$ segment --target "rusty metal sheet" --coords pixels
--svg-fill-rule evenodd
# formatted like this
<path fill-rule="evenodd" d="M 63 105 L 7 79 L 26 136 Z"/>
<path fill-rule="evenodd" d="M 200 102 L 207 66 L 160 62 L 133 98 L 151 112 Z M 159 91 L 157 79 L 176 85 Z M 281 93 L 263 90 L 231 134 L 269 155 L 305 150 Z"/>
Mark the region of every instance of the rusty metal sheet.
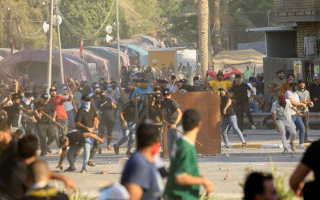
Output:
<path fill-rule="evenodd" d="M 201 143 L 202 147 L 196 143 L 196 149 L 198 154 L 206 154 L 210 155 L 217 154 L 221 154 L 221 138 L 220 127 L 221 123 L 220 114 L 220 100 L 218 92 L 188 92 L 186 93 L 172 93 L 172 99 L 174 99 L 180 104 L 182 112 L 188 109 L 192 108 L 198 110 L 201 116 L 202 122 L 203 122 L 202 127 L 197 137 L 197 141 Z M 166 131 L 163 135 L 164 137 L 164 155 L 168 156 L 167 142 Z"/>

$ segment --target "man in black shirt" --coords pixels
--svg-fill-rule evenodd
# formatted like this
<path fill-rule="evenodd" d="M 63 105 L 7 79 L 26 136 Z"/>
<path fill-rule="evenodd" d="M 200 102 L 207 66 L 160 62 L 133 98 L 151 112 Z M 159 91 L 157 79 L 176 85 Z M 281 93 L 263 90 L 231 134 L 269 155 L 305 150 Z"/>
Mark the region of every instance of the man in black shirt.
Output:
<path fill-rule="evenodd" d="M 136 127 L 135 118 L 135 101 L 133 98 L 132 100 L 125 104 L 120 112 L 118 113 L 119 115 L 120 120 L 122 121 L 123 127 L 122 132 L 123 130 L 123 137 L 119 140 L 117 144 L 114 144 L 114 148 L 115 154 L 119 155 L 119 147 L 129 139 L 128 146 L 127 150 L 126 155 L 131 155 L 131 153 L 130 151 L 132 147 L 135 137 L 135 125 Z M 138 102 L 140 97 L 138 95 L 137 100 Z"/>
<path fill-rule="evenodd" d="M 232 98 L 232 97 L 235 93 L 235 98 L 237 107 L 236 114 L 238 118 L 239 122 L 239 127 L 242 133 L 243 133 L 244 129 L 244 124 L 243 120 L 245 112 L 248 118 L 251 126 L 251 129 L 256 129 L 253 122 L 252 115 L 250 109 L 250 104 L 253 100 L 254 92 L 248 85 L 242 82 L 242 78 L 240 74 L 235 75 L 235 83 L 232 87 L 230 91 L 232 93 L 230 93 L 226 91 L 228 95 Z M 247 91 L 251 91 L 251 95 L 250 98 L 248 98 Z"/>
<path fill-rule="evenodd" d="M 11 126 L 11 132 L 14 133 L 18 128 L 23 129 L 21 122 L 20 110 L 30 113 L 34 112 L 25 108 L 20 104 L 21 102 L 21 97 L 20 95 L 16 93 L 17 94 L 10 95 L 6 98 L 8 99 L 0 105 L 0 109 L 6 111 L 8 115 L 8 122 Z M 12 98 L 13 105 L 4 107 L 4 105 L 8 103 L 11 99 Z"/>
<path fill-rule="evenodd" d="M 223 119 L 221 125 L 221 131 L 225 144 L 226 145 L 221 148 L 229 148 L 229 143 L 228 139 L 227 132 L 229 125 L 231 125 L 233 129 L 234 130 L 235 130 L 239 137 L 242 143 L 242 147 L 244 148 L 246 147 L 246 143 L 244 139 L 242 134 L 237 125 L 237 118 L 232 105 L 232 101 L 230 97 L 227 95 L 226 94 L 226 90 L 222 88 L 219 88 L 219 89 L 221 100 L 220 108 L 221 116 L 223 116 Z"/>
<path fill-rule="evenodd" d="M 132 85 L 128 85 L 126 89 L 124 91 L 128 93 L 129 94 L 129 98 L 131 101 L 131 98 L 135 90 L 136 89 L 140 87 L 141 86 L 140 84 L 140 80 L 136 79 L 133 79 Z"/>
<path fill-rule="evenodd" d="M 83 95 L 82 98 L 81 107 L 78 111 L 76 115 L 75 122 L 76 128 L 80 129 L 83 133 L 90 132 L 88 133 L 93 133 L 98 124 L 98 121 L 96 112 L 91 106 L 91 98 L 87 95 Z M 90 147 L 93 141 L 92 142 L 90 138 L 86 138 L 85 140 L 84 149 L 84 158 L 83 167 L 81 171 L 81 173 L 85 173 L 87 172 L 86 167 L 89 161 L 90 153 Z M 74 163 L 71 163 L 69 159 L 68 160 L 70 164 L 69 170 L 73 171 L 75 170 Z M 75 154 L 74 152 L 75 156 L 77 156 L 76 152 Z M 77 151 L 80 149 L 77 146 L 78 150 Z M 100 141 L 102 140 L 97 140 Z"/>
<path fill-rule="evenodd" d="M 16 151 L 17 141 L 13 140 L 13 138 L 10 131 L 10 125 L 5 121 L 1 119 L 0 120 L 0 164 L 8 157 L 16 154 Z"/>
<path fill-rule="evenodd" d="M 100 85 L 99 84 L 95 84 L 93 90 L 93 91 L 90 95 L 89 93 L 89 97 L 91 97 L 94 102 L 100 98 Z"/>
<path fill-rule="evenodd" d="M 207 87 L 208 86 L 204 86 L 206 85 L 200 83 L 200 81 L 198 77 L 194 77 L 193 80 L 193 87 L 195 91 L 206 91 Z"/>
<path fill-rule="evenodd" d="M 26 119 L 22 119 L 23 124 L 26 135 L 31 134 L 33 135 L 34 134 L 34 130 L 32 126 L 29 123 L 33 123 L 35 120 L 34 115 L 33 113 L 29 113 L 24 111 L 25 117 L 27 118 L 29 122 L 28 124 L 27 120 Z M 34 101 L 31 93 L 29 92 L 25 92 L 25 96 L 22 98 L 21 105 L 25 108 L 29 110 L 34 110 L 34 106 L 35 102 Z"/>
<path fill-rule="evenodd" d="M 164 101 L 161 102 L 161 109 L 164 114 L 165 119 L 165 121 L 172 125 L 170 126 L 166 124 L 167 128 L 167 141 L 168 151 L 171 157 L 172 148 L 173 148 L 174 141 L 181 137 L 182 135 L 179 131 L 175 130 L 177 129 L 183 132 L 183 129 L 181 123 L 182 112 L 181 111 L 180 106 L 177 102 L 177 101 L 171 98 L 170 90 L 166 88 L 163 92 Z"/>
<path fill-rule="evenodd" d="M 73 130 L 75 131 L 69 133 L 65 136 L 61 136 L 59 139 L 60 149 L 61 147 L 62 151 L 60 158 L 59 163 L 57 167 L 61 170 L 63 170 L 63 168 L 62 164 L 66 156 L 70 166 L 63 172 L 73 172 L 76 170 L 74 162 L 74 157 L 79 150 L 83 147 L 85 153 L 83 159 L 83 167 L 80 173 L 87 173 L 86 166 L 88 163 L 89 154 L 91 145 L 91 138 L 98 141 L 102 144 L 104 142 L 103 138 L 99 138 L 99 137 L 90 132 L 86 132 L 81 130 Z M 68 151 L 67 149 L 68 145 L 70 147 Z"/>
<path fill-rule="evenodd" d="M 144 79 L 146 78 L 146 74 L 144 72 L 143 74 L 142 67 L 139 66 L 138 69 L 138 73 L 135 74 L 135 76 L 137 76 L 139 80 Z"/>
<path fill-rule="evenodd" d="M 186 79 L 181 79 L 182 86 L 180 87 L 182 90 L 186 90 L 188 92 L 194 92 L 195 90 L 195 88 L 189 85 Z"/>
<path fill-rule="evenodd" d="M 48 153 L 47 152 L 51 153 L 51 151 L 49 147 L 52 142 L 53 142 L 55 135 L 53 130 L 53 126 L 50 122 L 50 119 L 46 116 L 41 113 L 43 112 L 50 116 L 51 112 L 53 116 L 52 119 L 55 120 L 56 118 L 56 111 L 54 106 L 50 101 L 49 103 L 49 98 L 47 94 L 43 94 L 41 95 L 41 99 L 39 102 L 35 103 L 35 109 L 42 108 L 40 112 L 40 110 L 35 110 L 34 115 L 37 121 L 36 126 L 43 136 L 39 135 L 41 152 L 40 156 L 44 156 Z M 45 137 L 47 137 L 48 138 L 47 143 Z M 57 142 L 59 138 L 56 138 Z"/>
<path fill-rule="evenodd" d="M 318 199 L 316 198 L 319 194 L 320 182 L 319 183 L 320 177 L 320 159 L 318 159 L 320 152 L 320 140 L 319 140 L 312 143 L 305 153 L 301 161 L 295 171 L 292 175 L 289 182 L 291 189 L 294 191 L 297 196 L 303 196 L 305 200 L 309 200 Z M 306 183 L 304 181 L 305 177 L 308 175 L 310 171 L 313 171 L 315 179 L 316 180 Z"/>

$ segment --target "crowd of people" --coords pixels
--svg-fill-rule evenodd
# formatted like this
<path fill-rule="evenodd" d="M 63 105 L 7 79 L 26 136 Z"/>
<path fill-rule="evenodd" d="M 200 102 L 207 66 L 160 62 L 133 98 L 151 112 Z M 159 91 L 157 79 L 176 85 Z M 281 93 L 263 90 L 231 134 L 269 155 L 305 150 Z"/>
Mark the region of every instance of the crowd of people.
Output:
<path fill-rule="evenodd" d="M 29 82 L 27 78 L 21 83 L 15 81 L 12 88 L 2 82 L 0 88 L 2 102 L 0 106 L 1 115 L 0 124 L 0 199 L 19 199 L 23 197 L 28 199 L 39 194 L 36 190 L 44 191 L 58 199 L 67 199 L 67 196 L 48 186 L 49 180 L 53 178 L 61 180 L 69 187 L 76 189 L 73 181 L 48 170 L 46 163 L 37 160 L 38 140 L 40 144 L 40 158 L 52 152 L 50 146 L 55 140 L 60 157 L 57 168 L 66 172 L 76 172 L 75 161 L 82 147 L 84 151 L 81 173 L 87 173 L 87 166 L 95 167 L 93 160 L 96 153 L 102 151 L 101 145 L 106 137 L 107 150 L 113 150 L 118 156 L 120 146 L 128 141 L 126 155 L 131 157 L 125 167 L 120 181 L 125 190 L 115 187 L 133 199 L 159 200 L 162 196 L 166 199 L 199 199 L 199 186 L 203 185 L 208 195 L 215 189 L 212 182 L 199 174 L 195 141 L 202 124 L 201 117 L 197 110 L 190 109 L 182 113 L 179 103 L 171 98 L 171 94 L 177 92 L 195 92 L 218 91 L 221 98 L 220 108 L 222 121 L 221 132 L 225 145 L 221 148 L 229 148 L 228 127 L 231 126 L 238 135 L 244 149 L 247 145 L 244 132 L 244 112 L 248 118 L 252 129 L 257 129 L 250 114 L 264 109 L 263 84 L 263 76 L 259 73 L 256 78 L 248 66 L 243 75 L 235 74 L 233 82 L 227 80 L 222 72 L 218 72 L 215 79 L 207 73 L 204 79 L 201 75 L 201 68 L 197 65 L 194 70 L 188 62 L 185 67 L 181 62 L 177 68 L 172 63 L 167 68 L 164 64 L 160 70 L 158 66 L 131 68 L 123 67 L 121 73 L 121 83 L 117 83 L 113 78 L 108 82 L 101 76 L 98 82 L 90 84 L 84 80 L 77 81 L 71 78 L 64 85 L 54 81 L 47 94 L 44 88 Z M 304 80 L 294 83 L 293 75 L 288 74 L 288 81 L 284 81 L 284 71 L 278 70 L 276 79 L 269 84 L 267 92 L 273 92 L 273 101 L 270 116 L 265 117 L 263 125 L 268 119 L 272 119 L 281 138 L 284 149 L 283 153 L 288 153 L 290 148 L 295 152 L 296 127 L 299 131 L 299 149 L 305 149 L 303 143 L 308 141 L 308 119 L 305 115 L 311 110 L 319 107 L 319 77 L 315 75 L 313 84 L 306 90 Z M 307 151 L 298 168 L 290 180 L 291 187 L 299 195 L 309 195 L 318 182 L 303 185 L 302 180 L 310 170 L 318 171 L 320 163 L 310 158 L 319 151 L 319 142 L 314 142 Z M 249 176 L 245 185 L 245 199 L 280 199 L 272 183 L 272 177 L 254 173 Z M 168 152 L 172 161 L 168 172 L 159 156 L 161 141 L 161 130 L 166 130 Z M 115 127 L 122 129 L 123 137 L 111 147 L 112 132 Z M 144 114 L 147 102 L 151 102 L 147 112 L 148 120 Z M 138 147 L 135 152 L 130 152 L 135 140 Z M 69 166 L 64 170 L 63 163 L 66 156 Z M 169 178 L 165 187 L 162 181 L 164 177 Z M 165 129 L 160 128 L 154 122 L 158 123 L 162 122 Z M 243 78 L 248 79 L 249 83 L 244 83 Z M 102 133 L 104 137 L 99 136 L 94 133 Z M 137 123 L 136 114 L 141 123 Z M 287 143 L 290 136 L 290 147 Z"/>

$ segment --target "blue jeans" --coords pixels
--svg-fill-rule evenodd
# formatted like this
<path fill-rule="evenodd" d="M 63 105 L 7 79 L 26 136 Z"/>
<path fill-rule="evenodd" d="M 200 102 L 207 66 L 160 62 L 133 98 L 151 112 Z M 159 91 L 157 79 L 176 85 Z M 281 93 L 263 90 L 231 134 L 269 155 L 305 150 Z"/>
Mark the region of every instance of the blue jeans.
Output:
<path fill-rule="evenodd" d="M 230 124 L 234 130 L 235 130 L 239 137 L 242 143 L 245 142 L 245 141 L 241 132 L 237 125 L 237 119 L 236 115 L 234 115 L 223 119 L 221 125 L 221 131 L 225 144 L 225 145 L 229 145 L 228 137 L 227 135 L 227 131 Z"/>
<path fill-rule="evenodd" d="M 253 101 L 250 105 L 250 108 L 253 109 L 253 113 L 258 113 L 258 105 L 255 103 Z"/>
<path fill-rule="evenodd" d="M 292 120 L 296 126 L 300 131 L 299 132 L 299 144 L 303 144 L 304 143 L 305 133 L 305 126 L 301 117 L 292 117 Z M 286 134 L 286 138 L 289 139 L 290 134 L 287 130 Z"/>
<path fill-rule="evenodd" d="M 127 151 L 130 151 L 132 148 L 135 137 L 135 131 L 136 123 L 134 122 L 127 122 L 127 128 L 122 127 L 123 136 L 116 145 L 120 146 L 124 143 L 129 139 L 128 143 L 128 147 Z"/>
<path fill-rule="evenodd" d="M 70 167 L 74 169 L 75 167 L 74 160 L 74 156 L 77 152 L 79 150 L 83 147 L 84 147 L 83 167 L 84 169 L 87 166 L 90 154 L 90 149 L 92 142 L 93 144 L 93 139 L 91 138 L 85 138 L 85 141 L 82 143 L 81 143 L 74 145 L 70 146 L 68 151 L 67 154 L 67 159 L 69 163 Z"/>
<path fill-rule="evenodd" d="M 171 155 L 174 142 L 175 141 L 181 137 L 182 135 L 183 134 L 178 131 L 174 129 L 171 129 L 168 125 L 167 127 L 167 143 L 168 151 L 171 158 Z M 183 132 L 183 128 L 180 124 L 180 126 L 175 127 L 182 132 Z"/>
<path fill-rule="evenodd" d="M 75 127 L 74 117 L 74 113 L 73 109 L 69 111 L 66 111 L 68 118 L 69 126 L 71 127 Z M 71 131 L 71 128 L 68 128 L 68 131 Z"/>

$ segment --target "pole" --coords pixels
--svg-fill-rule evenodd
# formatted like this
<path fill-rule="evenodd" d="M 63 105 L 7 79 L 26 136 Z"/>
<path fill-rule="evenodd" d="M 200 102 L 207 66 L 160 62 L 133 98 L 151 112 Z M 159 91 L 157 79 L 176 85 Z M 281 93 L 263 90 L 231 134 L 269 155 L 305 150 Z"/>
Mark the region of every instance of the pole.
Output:
<path fill-rule="evenodd" d="M 116 0 L 116 11 L 117 27 L 117 38 L 118 42 L 117 40 L 118 57 L 118 69 L 119 83 L 121 83 L 121 71 L 120 56 L 120 42 L 119 27 L 119 15 L 118 0 Z"/>
<path fill-rule="evenodd" d="M 269 26 L 269 17 L 270 11 L 269 9 L 267 14 L 268 20 L 268 28 Z"/>
<path fill-rule="evenodd" d="M 49 90 L 51 86 L 51 81 L 52 65 L 52 37 L 53 21 L 53 0 L 51 0 L 50 3 L 50 15 L 49 38 L 49 51 L 48 49 L 49 57 L 47 71 L 47 89 L 46 93 L 49 93 Z"/>
<path fill-rule="evenodd" d="M 65 83 L 64 80 L 63 62 L 62 57 L 61 40 L 60 37 L 60 22 L 58 22 L 58 14 L 57 10 L 58 6 L 58 1 L 56 0 L 56 19 L 57 27 L 58 39 L 59 51 L 60 65 L 60 69 L 61 83 L 63 84 Z"/>

